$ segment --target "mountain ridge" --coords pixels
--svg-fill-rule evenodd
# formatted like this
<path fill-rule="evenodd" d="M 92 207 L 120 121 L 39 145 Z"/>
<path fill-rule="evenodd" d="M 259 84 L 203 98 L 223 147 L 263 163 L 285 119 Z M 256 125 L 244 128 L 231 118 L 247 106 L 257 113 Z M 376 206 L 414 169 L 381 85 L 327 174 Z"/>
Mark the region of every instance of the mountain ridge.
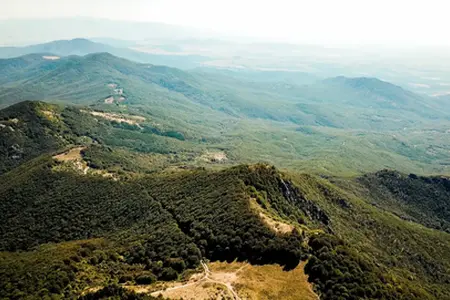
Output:
<path fill-rule="evenodd" d="M 107 281 L 123 286 L 174 280 L 197 267 L 202 259 L 225 261 L 244 260 L 254 264 L 278 263 L 288 270 L 308 259 L 305 270 L 321 299 L 349 298 L 386 299 L 445 299 L 450 293 L 445 285 L 450 279 L 446 271 L 450 266 L 450 258 L 445 250 L 450 248 L 450 238 L 443 228 L 431 229 L 412 212 L 413 219 L 408 221 L 397 217 L 388 197 L 362 192 L 366 182 L 359 178 L 341 178 L 336 182 L 313 175 L 284 172 L 268 164 L 221 165 L 211 161 L 203 165 L 192 154 L 182 159 L 183 152 L 169 153 L 170 142 L 190 143 L 152 131 L 146 138 L 145 144 L 164 142 L 142 154 L 129 142 L 143 134 L 143 129 L 107 119 L 103 116 L 132 120 L 132 115 L 120 115 L 92 110 L 88 107 L 65 107 L 39 102 L 23 102 L 0 111 L 1 141 L 6 142 L 6 136 L 14 133 L 18 146 L 29 145 L 30 155 L 16 163 L 0 176 L 0 209 L 2 216 L 0 252 L 0 295 L 10 298 L 51 294 L 55 297 L 79 297 L 85 290 L 95 287 L 108 287 Z M 46 147 L 45 136 L 60 142 Z M 412 186 L 406 185 L 402 188 L 412 192 L 417 183 L 413 177 Z M 276 224 L 282 223 L 290 230 L 280 233 Z M 427 195 L 440 190 L 439 186 L 431 185 Z M 142 128 L 147 126 L 143 119 L 138 119 Z M 384 210 L 377 207 L 376 202 L 383 204 Z M 0 144 L 2 150 L 10 146 Z M 157 154 L 158 149 L 167 151 Z"/>
<path fill-rule="evenodd" d="M 0 47 L 0 58 L 12 58 L 34 53 L 51 53 L 58 56 L 72 56 L 70 55 L 84 56 L 90 54 L 101 52 L 107 52 L 119 57 L 142 63 L 149 63 L 161 65 L 167 65 L 180 68 L 191 68 L 198 67 L 201 62 L 208 58 L 197 55 L 176 56 L 172 55 L 161 55 L 153 54 L 137 51 L 127 48 L 116 47 L 96 42 L 83 38 L 76 38 L 71 40 L 59 40 L 46 43 L 22 47 Z"/>

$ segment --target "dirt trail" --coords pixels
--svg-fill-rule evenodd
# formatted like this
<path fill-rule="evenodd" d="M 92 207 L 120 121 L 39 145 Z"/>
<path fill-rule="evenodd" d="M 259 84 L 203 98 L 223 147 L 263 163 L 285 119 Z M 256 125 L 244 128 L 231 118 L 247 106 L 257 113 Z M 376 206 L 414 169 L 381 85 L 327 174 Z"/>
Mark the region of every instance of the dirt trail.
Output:
<path fill-rule="evenodd" d="M 212 273 L 204 261 L 201 261 L 202 267 L 204 268 L 205 274 L 205 279 L 210 281 L 214 283 L 220 284 L 226 286 L 228 289 L 232 294 L 235 300 L 241 300 L 241 299 L 236 292 L 233 287 L 230 281 L 226 282 L 224 282 L 210 278 L 209 276 L 216 277 L 217 277 L 218 273 L 217 275 Z M 230 275 L 234 277 L 232 281 L 237 278 L 236 274 L 246 266 L 243 266 L 238 270 L 234 273 L 229 273 Z"/>
<path fill-rule="evenodd" d="M 193 282 L 186 283 L 186 284 L 169 288 L 162 290 L 156 291 L 151 293 L 151 296 L 157 297 L 158 295 L 162 295 L 166 297 L 168 292 L 180 289 L 186 288 L 206 282 L 218 284 L 226 287 L 231 294 L 235 300 L 241 300 L 241 299 L 233 288 L 232 284 L 237 277 L 237 273 L 242 270 L 245 266 L 241 267 L 240 269 L 235 272 L 231 273 L 219 273 L 221 272 L 215 273 L 211 272 L 209 268 L 206 263 L 202 259 L 201 264 L 203 271 L 203 277 Z"/>

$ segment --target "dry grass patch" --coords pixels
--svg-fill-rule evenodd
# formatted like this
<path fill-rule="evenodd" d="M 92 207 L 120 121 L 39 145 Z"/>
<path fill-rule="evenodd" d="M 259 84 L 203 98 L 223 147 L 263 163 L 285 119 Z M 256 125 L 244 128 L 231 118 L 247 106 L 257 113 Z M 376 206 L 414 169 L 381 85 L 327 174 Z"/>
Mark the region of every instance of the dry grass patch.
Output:
<path fill-rule="evenodd" d="M 185 282 L 169 282 L 162 285 L 156 284 L 145 286 L 123 286 L 126 288 L 134 291 L 138 293 L 146 293 L 156 297 L 160 295 L 169 299 L 197 299 L 201 300 L 212 299 L 232 299 L 239 300 L 250 299 L 254 300 L 259 299 L 275 300 L 280 299 L 294 299 L 315 300 L 320 299 L 313 291 L 303 270 L 305 263 L 301 263 L 298 267 L 290 271 L 283 271 L 282 267 L 278 265 L 274 265 L 254 266 L 247 263 L 237 262 L 230 263 L 224 262 L 215 262 L 207 265 L 202 263 L 204 271 L 191 276 L 189 280 Z"/>
<path fill-rule="evenodd" d="M 234 299 L 232 295 L 225 286 L 215 283 L 206 281 L 202 281 L 188 286 L 173 287 L 161 292 L 157 292 L 150 294 L 156 297 L 160 295 L 165 298 L 172 299 L 196 300 L 199 299 Z"/>
<path fill-rule="evenodd" d="M 73 148 L 65 152 L 55 156 L 53 156 L 53 158 L 59 161 L 63 162 L 67 161 L 71 161 L 82 160 L 81 150 L 82 151 L 86 149 L 86 147 L 75 147 L 77 148 Z"/>
<path fill-rule="evenodd" d="M 293 231 L 294 227 L 293 225 L 277 220 L 271 216 L 257 203 L 256 199 L 251 198 L 253 199 L 250 199 L 250 207 L 258 212 L 258 214 L 261 219 L 264 223 L 265 224 L 276 233 L 285 234 L 290 233 Z"/>
<path fill-rule="evenodd" d="M 225 152 L 208 152 L 207 150 L 207 152 L 203 154 L 200 158 L 201 160 L 213 163 L 216 162 L 220 163 L 225 161 L 228 160 L 227 156 Z"/>
<path fill-rule="evenodd" d="M 313 292 L 311 284 L 307 281 L 308 276 L 304 274 L 304 263 L 301 263 L 296 269 L 289 271 L 283 271 L 282 267 L 278 265 L 270 265 L 256 266 L 238 262 L 230 263 L 216 262 L 209 265 L 212 273 L 230 273 L 235 274 L 236 279 L 232 284 L 235 290 L 241 299 L 268 299 L 266 300 L 284 299 L 288 300 L 291 299 L 316 300 L 320 298 Z"/>
<path fill-rule="evenodd" d="M 131 115 L 127 115 L 123 114 L 121 115 L 117 114 L 92 111 L 81 110 L 81 112 L 88 113 L 94 116 L 103 118 L 111 121 L 115 121 L 119 123 L 126 123 L 131 125 L 135 125 L 139 126 L 139 122 L 144 122 L 146 119 L 144 117 Z"/>

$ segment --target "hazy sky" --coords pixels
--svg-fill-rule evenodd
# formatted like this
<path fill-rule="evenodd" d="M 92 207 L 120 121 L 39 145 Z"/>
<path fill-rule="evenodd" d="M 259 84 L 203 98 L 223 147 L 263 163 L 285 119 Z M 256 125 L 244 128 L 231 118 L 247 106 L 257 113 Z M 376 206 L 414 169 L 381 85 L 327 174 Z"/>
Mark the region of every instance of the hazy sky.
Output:
<path fill-rule="evenodd" d="M 1 0 L 0 19 L 66 17 L 83 16 L 124 20 L 162 22 L 212 30 L 232 35 L 246 35 L 297 42 L 308 42 L 352 44 L 388 44 L 397 45 L 401 44 L 424 45 L 450 45 L 449 29 L 450 25 L 450 3 L 446 0 L 313 0 L 306 1 L 280 0 L 119 0 Z"/>

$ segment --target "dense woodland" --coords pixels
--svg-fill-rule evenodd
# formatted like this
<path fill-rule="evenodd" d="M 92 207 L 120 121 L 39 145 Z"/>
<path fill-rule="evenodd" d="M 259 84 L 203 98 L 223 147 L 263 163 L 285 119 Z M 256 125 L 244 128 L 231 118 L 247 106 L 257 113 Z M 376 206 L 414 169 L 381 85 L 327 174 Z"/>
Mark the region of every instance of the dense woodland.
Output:
<path fill-rule="evenodd" d="M 305 268 L 305 272 L 309 275 L 309 280 L 314 283 L 321 296 L 321 299 L 415 299 L 434 299 L 430 295 L 414 286 L 410 285 L 403 286 L 396 284 L 392 279 L 381 272 L 373 263 L 351 248 L 352 247 L 341 240 L 332 236 L 322 235 L 313 238 L 308 242 L 311 248 L 312 254 Z"/>
<path fill-rule="evenodd" d="M 374 261 L 361 254 L 344 241 L 329 234 L 335 231 L 333 209 L 320 209 L 310 195 L 313 191 L 307 185 L 297 186 L 276 169 L 267 165 L 241 166 L 221 171 L 185 170 L 134 177 L 117 181 L 92 175 L 83 176 L 69 171 L 56 171 L 57 162 L 48 157 L 42 157 L 31 161 L 2 176 L 0 193 L 5 201 L 1 201 L 2 252 L 0 262 L 1 298 L 21 299 L 27 295 L 32 298 L 48 296 L 59 297 L 74 297 L 92 285 L 106 285 L 105 289 L 83 297 L 124 297 L 139 299 L 114 285 L 123 283 L 150 284 L 158 280 L 175 280 L 187 270 L 197 267 L 201 259 L 222 260 L 245 260 L 255 264 L 278 263 L 289 269 L 295 267 L 300 260 L 309 259 L 305 270 L 318 293 L 325 299 L 432 299 L 433 292 L 402 281 L 398 282 Z M 249 198 L 254 199 L 271 214 L 303 227 L 315 228 L 329 233 L 310 237 L 308 245 L 304 244 L 306 232 L 296 231 L 288 235 L 277 235 L 264 225 L 250 208 Z M 320 194 L 334 207 L 346 211 L 355 209 L 348 198 L 334 189 L 317 182 L 315 186 Z M 443 290 L 435 290 L 436 294 L 444 297 Z"/>
<path fill-rule="evenodd" d="M 65 260 L 51 262 L 62 267 L 54 267 L 56 272 L 64 272 L 68 276 L 56 275 L 64 281 L 54 283 L 49 278 L 43 282 L 38 278 L 34 284 L 28 284 L 24 291 L 17 282 L 22 282 L 29 266 L 24 265 L 23 274 L 20 268 L 2 267 L 2 292 L 4 297 L 11 297 L 20 291 L 31 294 L 38 293 L 43 288 L 57 294 L 62 292 L 67 295 L 76 292 L 79 286 L 74 287 L 71 283 L 78 275 L 79 263 L 112 270 L 106 277 L 115 282 L 125 282 L 133 279 L 136 283 L 151 283 L 157 280 L 175 280 L 184 270 L 197 267 L 201 258 L 216 260 L 247 260 L 253 263 L 279 263 L 289 269 L 295 267 L 306 252 L 302 243 L 303 237 L 298 233 L 280 237 L 263 225 L 257 216 L 249 210 L 249 185 L 253 184 L 266 194 L 281 202 L 282 197 L 280 186 L 261 185 L 262 181 L 274 176 L 272 183 L 279 184 L 274 169 L 260 166 L 262 174 L 258 172 L 253 173 L 247 166 L 219 172 L 201 171 L 186 171 L 169 175 L 156 175 L 118 182 L 98 177 L 82 176 L 67 172 L 52 172 L 55 163 L 46 158 L 34 160 L 2 176 L 6 183 L 1 185 L 0 192 L 2 199 L 10 199 L 1 203 L 1 212 L 4 217 L 1 222 L 2 250 L 12 251 L 37 249 L 38 257 L 42 244 L 104 237 L 111 241 L 104 248 L 86 243 Z M 6 253 L 3 263 L 12 264 L 14 260 Z M 56 276 L 51 270 L 45 278 Z M 135 268 L 142 270 L 136 274 Z M 47 287 L 54 284 L 58 287 Z"/>
<path fill-rule="evenodd" d="M 444 231 L 450 233 L 450 179 L 442 176 L 426 177 L 413 174 L 406 175 L 393 171 L 384 170 L 373 174 L 369 174 L 360 178 L 359 181 L 366 186 L 369 192 L 376 201 L 374 204 L 397 213 L 401 218 L 420 223 L 426 226 Z"/>

